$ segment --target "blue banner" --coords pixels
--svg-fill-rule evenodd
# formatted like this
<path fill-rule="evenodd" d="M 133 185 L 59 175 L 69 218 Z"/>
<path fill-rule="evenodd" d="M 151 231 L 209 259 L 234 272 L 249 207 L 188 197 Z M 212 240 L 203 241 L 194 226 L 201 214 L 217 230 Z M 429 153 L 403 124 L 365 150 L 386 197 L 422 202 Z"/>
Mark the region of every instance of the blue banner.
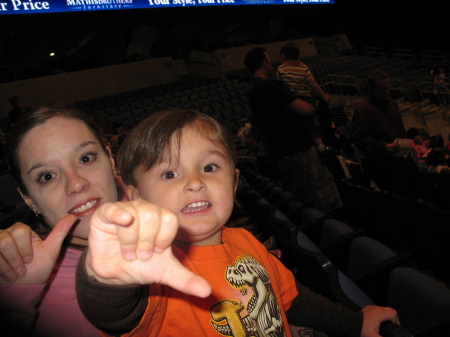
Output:
<path fill-rule="evenodd" d="M 5 14 L 30 14 L 43 13 L 66 12 L 87 11 L 148 8 L 179 7 L 208 6 L 237 5 L 271 5 L 294 4 L 333 4 L 335 0 L 0 0 L 0 15 Z"/>

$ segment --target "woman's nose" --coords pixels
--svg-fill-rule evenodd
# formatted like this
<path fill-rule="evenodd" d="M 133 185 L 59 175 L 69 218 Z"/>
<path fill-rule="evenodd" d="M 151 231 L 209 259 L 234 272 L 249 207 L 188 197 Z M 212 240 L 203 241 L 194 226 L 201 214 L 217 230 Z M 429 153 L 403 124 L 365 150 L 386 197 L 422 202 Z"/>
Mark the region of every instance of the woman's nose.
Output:
<path fill-rule="evenodd" d="M 86 189 L 89 185 L 89 181 L 85 177 L 81 175 L 76 172 L 70 172 L 66 174 L 67 181 L 66 182 L 66 191 L 68 195 L 71 195 L 75 193 L 78 193 Z"/>

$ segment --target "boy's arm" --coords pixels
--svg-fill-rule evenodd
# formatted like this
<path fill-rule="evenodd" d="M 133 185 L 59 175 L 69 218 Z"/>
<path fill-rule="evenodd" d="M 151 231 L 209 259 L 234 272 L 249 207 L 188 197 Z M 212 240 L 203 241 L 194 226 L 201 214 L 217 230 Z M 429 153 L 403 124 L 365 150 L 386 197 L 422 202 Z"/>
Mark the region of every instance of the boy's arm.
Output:
<path fill-rule="evenodd" d="M 294 301 L 290 309 L 286 312 L 289 323 L 296 326 L 304 326 L 311 327 L 318 330 L 326 332 L 332 332 L 340 335 L 351 336 L 360 336 L 363 324 L 363 316 L 362 312 L 355 312 L 339 304 L 335 303 L 303 286 L 297 281 L 298 296 Z"/>
<path fill-rule="evenodd" d="M 140 199 L 127 202 L 108 203 L 101 206 L 92 216 L 89 237 L 89 246 L 79 263 L 77 278 L 77 290 L 82 311 L 92 323 L 101 329 L 119 334 L 134 329 L 146 308 L 148 284 L 164 284 L 188 294 L 203 297 L 209 296 L 212 288 L 205 280 L 183 266 L 172 253 L 172 243 L 178 231 L 178 219 L 174 213 Z"/>
<path fill-rule="evenodd" d="M 299 294 L 293 303 L 290 309 L 286 312 L 289 323 L 296 326 L 306 326 L 314 328 L 318 330 L 335 334 L 353 337 L 380 337 L 379 332 L 381 323 L 385 321 L 392 321 L 393 323 L 400 324 L 398 316 L 395 310 L 391 308 L 375 306 L 367 306 L 360 311 L 355 312 L 318 294 L 303 286 L 297 281 L 297 286 Z"/>
<path fill-rule="evenodd" d="M 123 286 L 107 285 L 99 282 L 92 277 L 88 276 L 85 268 L 86 250 L 81 257 L 77 268 L 76 279 L 76 286 L 78 302 L 86 318 L 95 326 L 101 330 L 113 336 L 120 335 L 129 332 L 137 326 L 147 306 L 148 300 L 148 286 L 142 285 L 133 285 Z"/>

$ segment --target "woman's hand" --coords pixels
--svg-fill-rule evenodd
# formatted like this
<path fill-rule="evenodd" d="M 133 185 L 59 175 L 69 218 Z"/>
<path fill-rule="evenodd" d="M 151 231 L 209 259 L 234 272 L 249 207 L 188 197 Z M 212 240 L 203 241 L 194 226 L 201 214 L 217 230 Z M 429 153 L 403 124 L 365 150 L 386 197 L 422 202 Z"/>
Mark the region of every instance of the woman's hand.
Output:
<path fill-rule="evenodd" d="M 0 232 L 0 283 L 26 284 L 30 285 L 43 284 L 47 281 L 52 271 L 60 252 L 61 247 L 64 240 L 71 228 L 77 220 L 76 216 L 69 214 L 61 219 L 52 230 L 46 240 L 42 240 L 30 227 L 22 223 L 17 223 L 6 229 Z"/>
<path fill-rule="evenodd" d="M 120 285 L 157 283 L 167 285 L 185 293 L 202 297 L 208 296 L 211 291 L 211 287 L 204 279 L 185 268 L 173 255 L 171 246 L 179 228 L 178 217 L 169 210 L 157 206 L 141 199 L 128 202 L 109 203 L 102 206 L 95 212 L 92 218 L 89 239 L 89 249 L 86 260 L 86 269 L 88 274 L 103 283 Z"/>

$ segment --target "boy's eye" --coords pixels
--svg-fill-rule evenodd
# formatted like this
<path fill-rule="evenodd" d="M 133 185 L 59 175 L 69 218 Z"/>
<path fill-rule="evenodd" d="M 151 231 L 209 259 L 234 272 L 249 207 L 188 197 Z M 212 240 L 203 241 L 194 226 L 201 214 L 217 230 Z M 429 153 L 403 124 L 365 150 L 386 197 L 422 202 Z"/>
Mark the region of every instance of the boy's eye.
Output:
<path fill-rule="evenodd" d="M 172 171 L 166 171 L 168 172 L 164 172 L 162 176 L 163 179 L 173 179 L 179 176 L 178 175 L 176 172 Z"/>
<path fill-rule="evenodd" d="M 213 172 L 217 170 L 218 168 L 218 166 L 214 164 L 210 164 L 206 165 L 203 169 L 203 172 Z"/>

